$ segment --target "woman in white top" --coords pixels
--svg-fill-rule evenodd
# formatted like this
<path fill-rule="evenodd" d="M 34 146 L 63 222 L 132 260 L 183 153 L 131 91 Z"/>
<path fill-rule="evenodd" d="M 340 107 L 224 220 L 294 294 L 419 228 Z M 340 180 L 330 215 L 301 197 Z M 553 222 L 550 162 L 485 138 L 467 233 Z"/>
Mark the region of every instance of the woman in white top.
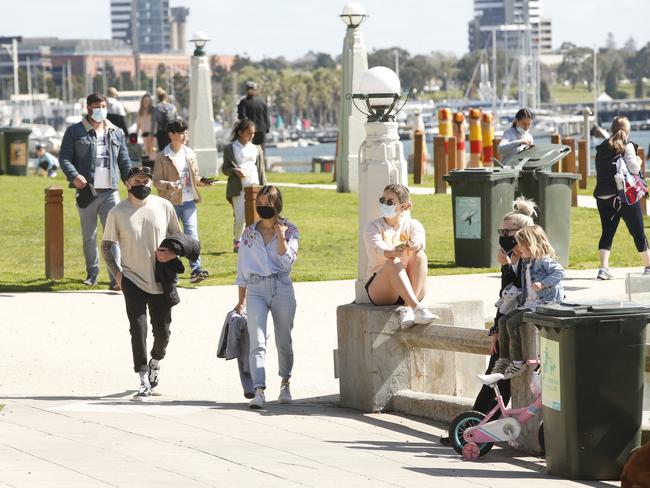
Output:
<path fill-rule="evenodd" d="M 255 396 L 249 403 L 250 408 L 263 408 L 265 400 L 264 391 L 266 387 L 265 365 L 268 314 L 270 310 L 273 319 L 276 348 L 278 352 L 279 375 L 281 379 L 280 393 L 278 399 L 279 403 L 291 403 L 292 399 L 289 387 L 293 364 L 293 354 L 291 333 L 296 309 L 296 301 L 290 273 L 297 257 L 299 236 L 297 227 L 281 216 L 283 205 L 281 192 L 276 187 L 269 185 L 261 188 L 256 199 L 256 209 L 260 219 L 243 232 L 239 251 L 236 283 L 239 287 L 239 300 L 234 310 L 240 314 L 246 307 L 248 332 L 250 343 L 250 369 L 255 389 Z"/>
<path fill-rule="evenodd" d="M 528 108 L 522 108 L 516 114 L 512 126 L 503 133 L 501 141 L 498 147 L 499 154 L 501 161 L 505 161 L 520 152 L 526 149 L 534 144 L 534 140 L 529 131 L 532 125 L 534 117 L 533 113 Z"/>
<path fill-rule="evenodd" d="M 425 252 L 425 232 L 421 223 L 410 217 L 411 204 L 408 187 L 398 184 L 392 184 L 385 187 L 383 194 L 379 199 L 381 217 L 368 223 L 365 230 L 365 243 L 368 259 L 367 281 L 365 287 L 371 302 L 376 305 L 406 305 L 400 309 L 402 329 L 416 324 L 427 324 L 438 318 L 419 304 L 426 292 L 427 258 Z"/>
<path fill-rule="evenodd" d="M 150 160 L 155 160 L 156 154 L 154 146 L 154 137 L 152 133 L 153 107 L 153 103 L 150 94 L 146 93 L 142 96 L 136 119 L 136 132 L 142 136 L 144 150 Z M 165 148 L 160 148 L 161 150 Z"/>
<path fill-rule="evenodd" d="M 245 211 L 244 188 L 256 185 L 266 185 L 266 179 L 262 153 L 260 147 L 251 143 L 256 131 L 255 124 L 249 119 L 245 119 L 238 122 L 233 131 L 231 143 L 224 147 L 224 160 L 222 168 L 223 173 L 228 176 L 226 192 L 226 197 L 233 207 L 234 218 L 233 239 L 234 252 L 238 252 L 241 236 L 245 226 Z"/>

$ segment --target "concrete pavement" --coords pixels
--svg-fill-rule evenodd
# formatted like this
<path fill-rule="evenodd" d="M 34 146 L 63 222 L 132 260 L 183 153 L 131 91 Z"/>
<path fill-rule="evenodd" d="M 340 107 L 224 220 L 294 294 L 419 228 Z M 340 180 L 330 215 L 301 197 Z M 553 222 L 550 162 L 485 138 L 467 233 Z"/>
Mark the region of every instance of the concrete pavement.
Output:
<path fill-rule="evenodd" d="M 133 399 L 138 377 L 132 371 L 128 326 L 121 294 L 100 291 L 82 292 L 1 294 L 0 403 L 5 405 L 0 414 L 0 487 L 113 487 L 386 486 L 411 487 L 434 483 L 441 487 L 575 486 L 617 486 L 617 483 L 565 481 L 545 475 L 543 460 L 497 447 L 477 463 L 463 462 L 452 449 L 438 445 L 445 426 L 414 418 L 389 414 L 366 414 L 337 407 L 338 382 L 333 376 L 332 350 L 336 348 L 336 306 L 353 301 L 353 281 L 296 283 L 298 307 L 294 336 L 295 362 L 292 390 L 296 402 L 286 407 L 275 402 L 279 387 L 275 349 L 271 341 L 268 358 L 267 410 L 249 411 L 240 388 L 235 363 L 215 359 L 216 344 L 225 313 L 237 302 L 235 286 L 181 288 L 182 303 L 173 309 L 172 335 L 167 357 L 162 363 L 159 395 L 140 401 Z M 487 316 L 492 316 L 499 285 L 498 274 L 429 277 L 429 303 L 464 299 L 483 298 Z M 569 271 L 567 283 L 569 298 L 624 297 L 624 272 L 637 270 L 613 270 L 618 279 L 606 282 L 595 281 L 595 270 Z"/>

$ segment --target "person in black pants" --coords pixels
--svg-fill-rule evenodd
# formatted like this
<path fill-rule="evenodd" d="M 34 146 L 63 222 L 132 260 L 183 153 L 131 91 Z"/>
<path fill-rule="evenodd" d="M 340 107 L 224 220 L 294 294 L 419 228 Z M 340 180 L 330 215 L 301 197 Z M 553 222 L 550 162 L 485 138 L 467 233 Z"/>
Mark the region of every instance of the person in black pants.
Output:
<path fill-rule="evenodd" d="M 641 167 L 641 161 L 637 154 L 637 144 L 629 141 L 630 123 L 626 117 L 619 116 L 614 118 L 611 128 L 611 136 L 598 146 L 595 159 L 597 184 L 593 194 L 596 199 L 601 222 L 602 231 L 599 243 L 599 252 L 600 266 L 596 279 L 605 280 L 614 278 L 609 269 L 609 260 L 613 239 L 621 219 L 622 218 L 634 240 L 635 245 L 644 266 L 644 274 L 650 274 L 650 253 L 643 223 L 642 201 L 629 205 L 618 196 L 618 189 L 615 177 L 617 173 L 617 158 L 622 157 L 629 172 L 633 174 L 639 174 Z"/>
<path fill-rule="evenodd" d="M 512 284 L 518 288 L 522 287 L 522 268 L 520 258 L 516 249 L 516 242 L 514 236 L 521 228 L 534 225 L 533 216 L 536 215 L 534 202 L 520 197 L 513 204 L 514 210 L 504 216 L 499 231 L 499 240 L 500 248 L 498 252 L 497 259 L 501 265 L 501 288 L 499 294 L 508 286 Z M 494 389 L 488 385 L 483 385 L 476 398 L 473 409 L 486 414 L 494 408 L 497 403 Z M 499 320 L 503 315 L 498 309 L 493 324 L 488 333 L 492 340 L 490 360 L 485 374 L 490 374 L 499 358 Z M 508 404 L 511 395 L 510 380 L 502 380 L 497 383 L 505 405 Z M 449 438 L 445 436 L 440 438 L 440 444 L 449 446 Z M 501 412 L 496 412 L 494 419 L 498 418 Z"/>

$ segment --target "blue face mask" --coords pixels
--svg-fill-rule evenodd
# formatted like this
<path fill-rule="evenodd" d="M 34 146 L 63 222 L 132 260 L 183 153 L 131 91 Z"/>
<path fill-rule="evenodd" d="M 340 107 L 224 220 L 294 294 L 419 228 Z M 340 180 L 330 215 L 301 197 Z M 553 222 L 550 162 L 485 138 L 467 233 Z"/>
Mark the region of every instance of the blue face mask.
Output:
<path fill-rule="evenodd" d="M 379 208 L 381 216 L 386 218 L 390 218 L 394 217 L 398 214 L 397 209 L 397 205 L 391 205 L 381 204 L 380 202 Z"/>
<path fill-rule="evenodd" d="M 95 122 L 99 123 L 103 122 L 106 119 L 107 115 L 107 109 L 105 108 L 93 108 L 91 117 Z"/>
<path fill-rule="evenodd" d="M 523 127 L 518 127 L 516 128 L 518 132 L 522 135 L 524 135 L 528 132 L 527 130 L 522 128 Z"/>

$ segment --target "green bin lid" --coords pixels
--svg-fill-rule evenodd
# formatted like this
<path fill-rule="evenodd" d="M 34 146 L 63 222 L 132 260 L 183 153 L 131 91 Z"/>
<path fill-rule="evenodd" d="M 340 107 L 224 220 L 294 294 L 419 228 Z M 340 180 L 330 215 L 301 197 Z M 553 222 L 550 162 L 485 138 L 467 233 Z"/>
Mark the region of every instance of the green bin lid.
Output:
<path fill-rule="evenodd" d="M 535 144 L 526 149 L 501 162 L 506 167 L 514 168 L 519 167 L 524 170 L 535 171 L 542 170 L 550 166 L 559 160 L 564 158 L 570 151 L 570 147 L 565 145 L 557 144 Z"/>
<path fill-rule="evenodd" d="M 492 181 L 504 179 L 513 179 L 517 177 L 517 172 L 510 168 L 479 167 L 481 168 L 475 168 L 455 169 L 450 171 L 448 175 L 443 176 L 443 179 L 452 183 L 456 181 L 475 180 L 485 180 Z"/>
<path fill-rule="evenodd" d="M 578 303 L 573 303 L 567 302 L 546 304 L 538 306 L 535 313 L 539 315 L 544 315 L 558 317 L 580 317 L 608 315 L 646 314 L 650 313 L 650 307 L 639 303 L 602 299 L 598 300 L 585 301 Z"/>

